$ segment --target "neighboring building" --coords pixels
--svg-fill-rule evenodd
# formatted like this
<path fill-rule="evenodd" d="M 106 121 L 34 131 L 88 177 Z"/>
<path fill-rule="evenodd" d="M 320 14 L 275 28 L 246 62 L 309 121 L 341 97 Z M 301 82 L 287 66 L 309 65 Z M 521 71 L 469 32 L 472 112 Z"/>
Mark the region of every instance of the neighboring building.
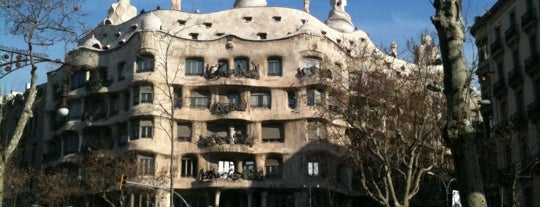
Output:
<path fill-rule="evenodd" d="M 331 1 L 334 5 L 326 24 L 306 12 L 289 8 L 267 7 L 265 0 L 236 0 L 234 9 L 207 14 L 189 13 L 176 10 L 156 10 L 136 15 L 136 9 L 126 1 L 120 1 L 111 7 L 108 19 L 79 41 L 79 47 L 68 55 L 71 65 L 49 73 L 45 108 L 48 121 L 43 122 L 44 162 L 50 164 L 70 162 L 73 155 L 88 147 L 104 147 L 118 151 L 134 151 L 139 153 L 140 174 L 152 176 L 168 166 L 170 155 L 174 163 L 174 188 L 193 206 L 304 206 L 309 202 L 316 206 L 324 206 L 331 202 L 336 206 L 359 206 L 363 198 L 358 184 L 353 185 L 352 168 L 336 159 L 341 153 L 336 141 L 342 137 L 324 137 L 325 128 L 319 116 L 317 107 L 331 107 L 329 88 L 337 84 L 335 77 L 349 77 L 349 71 L 363 66 L 357 63 L 370 55 L 377 55 L 387 68 L 400 70 L 405 75 L 410 64 L 380 52 L 373 44 L 365 32 L 356 30 L 345 10 L 346 1 Z M 62 99 L 67 96 L 70 112 L 65 118 L 56 113 Z M 158 206 L 168 206 L 169 194 L 159 193 L 154 202 Z M 143 197 L 134 195 L 131 206 L 141 206 Z M 181 200 L 175 200 L 176 206 L 182 206 Z M 175 151 L 171 156 L 171 139 Z M 315 142 L 322 138 L 329 142 Z"/>
<path fill-rule="evenodd" d="M 484 181 L 489 206 L 508 206 L 517 201 L 520 206 L 540 206 L 540 166 L 538 165 L 540 148 L 540 92 L 539 29 L 540 6 L 538 1 L 530 0 L 498 0 L 486 14 L 477 18 L 471 30 L 471 34 L 475 37 L 478 50 L 478 68 L 476 72 L 479 78 L 483 99 L 491 100 L 491 105 L 484 105 L 481 110 L 485 121 L 485 138 L 482 142 L 485 146 L 483 157 Z M 513 180 L 517 182 L 517 189 L 513 192 L 512 187 Z"/>

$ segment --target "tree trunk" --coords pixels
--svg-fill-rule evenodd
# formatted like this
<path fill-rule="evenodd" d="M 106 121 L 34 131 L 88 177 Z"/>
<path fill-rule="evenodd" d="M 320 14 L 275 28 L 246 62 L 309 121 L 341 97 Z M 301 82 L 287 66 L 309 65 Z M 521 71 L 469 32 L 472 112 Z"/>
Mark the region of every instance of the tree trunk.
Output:
<path fill-rule="evenodd" d="M 471 99 L 469 96 L 470 76 L 469 78 L 467 65 L 463 51 L 463 45 L 465 38 L 465 29 L 463 23 L 461 9 L 461 0 L 436 0 L 432 3 L 436 10 L 436 14 L 432 17 L 432 21 L 437 30 L 440 44 L 444 70 L 444 92 L 447 99 L 447 117 L 446 124 L 443 134 L 447 146 L 451 149 L 462 202 L 465 207 L 483 207 L 487 206 L 484 194 L 482 181 L 475 141 L 475 130 L 472 125 L 471 114 Z"/>
<path fill-rule="evenodd" d="M 27 123 L 33 114 L 32 109 L 36 96 L 36 83 L 37 77 L 36 73 L 37 67 L 33 59 L 33 55 L 32 44 L 28 42 L 29 53 L 28 51 L 31 67 L 31 72 L 30 70 L 31 78 L 30 87 L 27 95 L 25 98 L 24 107 L 16 126 L 13 134 L 10 139 L 9 144 L 3 153 L 1 158 L 0 165 L 0 207 L 3 206 L 4 190 L 4 178 L 6 167 L 9 163 L 11 157 L 13 153 L 17 147 L 20 141 Z"/>

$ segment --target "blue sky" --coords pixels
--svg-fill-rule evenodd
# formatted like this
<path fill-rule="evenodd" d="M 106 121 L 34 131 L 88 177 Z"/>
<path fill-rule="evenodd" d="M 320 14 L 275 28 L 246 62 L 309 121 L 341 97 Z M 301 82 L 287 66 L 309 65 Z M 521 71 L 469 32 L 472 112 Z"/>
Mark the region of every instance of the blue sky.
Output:
<path fill-rule="evenodd" d="M 379 46 L 389 47 L 392 41 L 397 41 L 400 52 L 405 49 L 406 41 L 412 38 L 418 39 L 421 33 L 434 33 L 435 30 L 431 23 L 430 18 L 433 14 L 434 10 L 429 0 L 348 0 L 346 11 L 351 15 L 353 22 L 357 28 L 367 32 L 374 43 Z M 235 0 L 182 0 L 182 11 L 193 11 L 198 8 L 201 13 L 210 13 L 216 11 L 231 9 Z M 87 0 L 87 4 L 82 9 L 91 14 L 86 19 L 88 26 L 94 27 L 107 16 L 107 9 L 117 0 Z M 486 12 L 496 0 L 463 0 L 463 9 L 467 26 L 473 25 L 472 19 Z M 0 80 L 0 85 L 5 93 L 11 90 L 24 91 L 25 83 L 29 82 L 28 70 L 22 70 L 12 73 Z M 0 45 L 9 46 L 24 49 L 24 42 L 18 37 L 9 35 L 4 25 L 4 19 L 0 16 Z M 310 13 L 322 21 L 326 20 L 330 7 L 330 0 L 311 0 Z M 170 8 L 170 0 L 131 0 L 131 4 L 137 7 L 137 9 L 154 10 L 158 4 L 164 9 Z M 267 0 L 269 6 L 289 7 L 303 10 L 303 0 Z M 66 52 L 62 43 L 59 47 L 38 48 L 38 52 L 44 52 L 55 58 L 63 58 Z M 39 74 L 38 83 L 46 82 L 46 72 L 56 69 L 58 66 L 42 63 L 39 67 Z M 473 40 L 469 40 L 465 48 L 468 58 L 472 57 Z"/>

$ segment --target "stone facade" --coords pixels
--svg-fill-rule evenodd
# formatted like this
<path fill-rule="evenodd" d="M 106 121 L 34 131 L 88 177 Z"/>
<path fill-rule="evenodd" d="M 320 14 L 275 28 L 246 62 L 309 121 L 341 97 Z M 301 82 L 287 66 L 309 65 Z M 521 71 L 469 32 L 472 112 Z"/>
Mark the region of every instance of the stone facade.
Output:
<path fill-rule="evenodd" d="M 103 24 L 79 40 L 79 47 L 68 55 L 71 65 L 49 73 L 45 108 L 50 121 L 44 123 L 45 160 L 49 163 L 69 162 L 69 156 L 92 144 L 105 145 L 118 152 L 127 151 L 140 152 L 139 163 L 142 169 L 152 168 L 141 172 L 153 175 L 169 165 L 168 160 L 172 155 L 174 174 L 174 188 L 193 206 L 305 206 L 308 202 L 314 205 L 358 206 L 363 194 L 353 184 L 352 169 L 336 159 L 341 152 L 337 137 L 322 137 L 330 142 L 323 144 L 316 141 L 325 128 L 319 124 L 318 107 L 327 107 L 325 100 L 332 96 L 327 89 L 337 84 L 333 77 L 347 77 L 362 57 L 376 56 L 390 70 L 397 69 L 405 74 L 412 65 L 383 53 L 374 46 L 365 32 L 355 29 L 341 5 L 334 8 L 327 25 L 303 11 L 288 8 L 266 7 L 266 1 L 240 1 L 235 2 L 235 9 L 206 14 L 188 13 L 176 10 L 154 10 L 124 21 L 122 13 L 109 24 Z M 66 78 L 70 80 L 67 94 L 70 110 L 67 120 L 53 113 L 57 108 L 62 84 Z M 168 194 L 158 194 L 155 200 L 158 206 L 168 206 Z M 180 199 L 175 199 L 176 206 L 182 206 Z"/>
<path fill-rule="evenodd" d="M 476 72 L 479 78 L 482 92 L 482 99 L 490 101 L 491 105 L 484 105 L 481 110 L 484 118 L 485 144 L 483 157 L 484 179 L 489 206 L 511 206 L 517 202 L 521 206 L 540 206 L 540 175 L 538 169 L 540 134 L 540 68 L 538 50 L 540 42 L 537 35 L 539 30 L 538 19 L 540 13 L 538 1 L 526 0 L 516 0 L 504 1 L 500 0 L 485 14 L 477 19 L 471 30 L 478 48 L 478 68 Z M 515 180 L 517 184 L 516 190 L 512 190 L 512 184 Z"/>

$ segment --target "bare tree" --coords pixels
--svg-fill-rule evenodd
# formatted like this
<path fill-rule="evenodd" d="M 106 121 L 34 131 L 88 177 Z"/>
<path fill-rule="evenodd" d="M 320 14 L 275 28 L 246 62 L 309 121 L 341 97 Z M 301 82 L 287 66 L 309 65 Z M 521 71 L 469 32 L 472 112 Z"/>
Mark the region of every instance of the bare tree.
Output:
<path fill-rule="evenodd" d="M 446 97 L 447 105 L 447 109 L 446 124 L 443 131 L 445 145 L 451 149 L 453 158 L 461 196 L 465 206 L 470 207 L 482 207 L 487 206 L 483 186 L 481 173 L 478 158 L 477 147 L 475 143 L 476 135 L 474 127 L 471 118 L 472 116 L 470 91 L 471 77 L 469 73 L 463 50 L 463 46 L 465 39 L 465 29 L 462 16 L 462 0 L 433 0 L 432 3 L 435 9 L 435 15 L 431 18 L 433 23 L 437 30 L 439 38 L 444 71 L 444 93 Z"/>
<path fill-rule="evenodd" d="M 75 0 L 53 0 L 49 1 L 33 0 L 24 1 L 6 0 L 0 0 L 0 11 L 11 34 L 22 36 L 26 44 L 28 55 L 27 55 L 30 67 L 30 86 L 25 101 L 24 108 L 18 120 L 12 136 L 8 138 L 9 142 L 7 146 L 2 147 L 3 151 L 0 160 L 0 207 L 3 203 L 4 191 L 4 174 L 5 168 L 20 140 L 27 122 L 32 116 L 32 107 L 36 97 L 36 82 L 37 76 L 36 72 L 38 68 L 34 56 L 34 46 L 44 46 L 51 45 L 63 40 L 74 40 L 78 22 L 80 15 L 84 15 L 80 10 L 80 5 L 84 2 Z"/>
<path fill-rule="evenodd" d="M 440 94 L 427 90 L 426 86 L 440 81 L 441 73 L 440 66 L 434 66 L 436 49 L 430 42 L 420 46 L 423 56 L 416 61 L 423 64 L 415 65 L 383 55 L 379 56 L 371 54 L 366 57 L 361 57 L 354 62 L 349 64 L 348 77 L 343 77 L 333 81 L 338 84 L 330 91 L 327 103 L 327 108 L 322 115 L 333 123 L 345 128 L 345 135 L 349 138 L 343 141 L 348 150 L 345 157 L 354 164 L 354 171 L 358 173 L 360 187 L 373 199 L 383 206 L 399 206 L 404 207 L 411 206 L 411 200 L 420 190 L 422 180 L 425 174 L 440 167 L 445 161 L 446 150 L 443 146 L 440 130 L 442 126 L 444 107 L 444 100 Z M 344 131 L 336 129 L 330 131 L 337 136 Z"/>

